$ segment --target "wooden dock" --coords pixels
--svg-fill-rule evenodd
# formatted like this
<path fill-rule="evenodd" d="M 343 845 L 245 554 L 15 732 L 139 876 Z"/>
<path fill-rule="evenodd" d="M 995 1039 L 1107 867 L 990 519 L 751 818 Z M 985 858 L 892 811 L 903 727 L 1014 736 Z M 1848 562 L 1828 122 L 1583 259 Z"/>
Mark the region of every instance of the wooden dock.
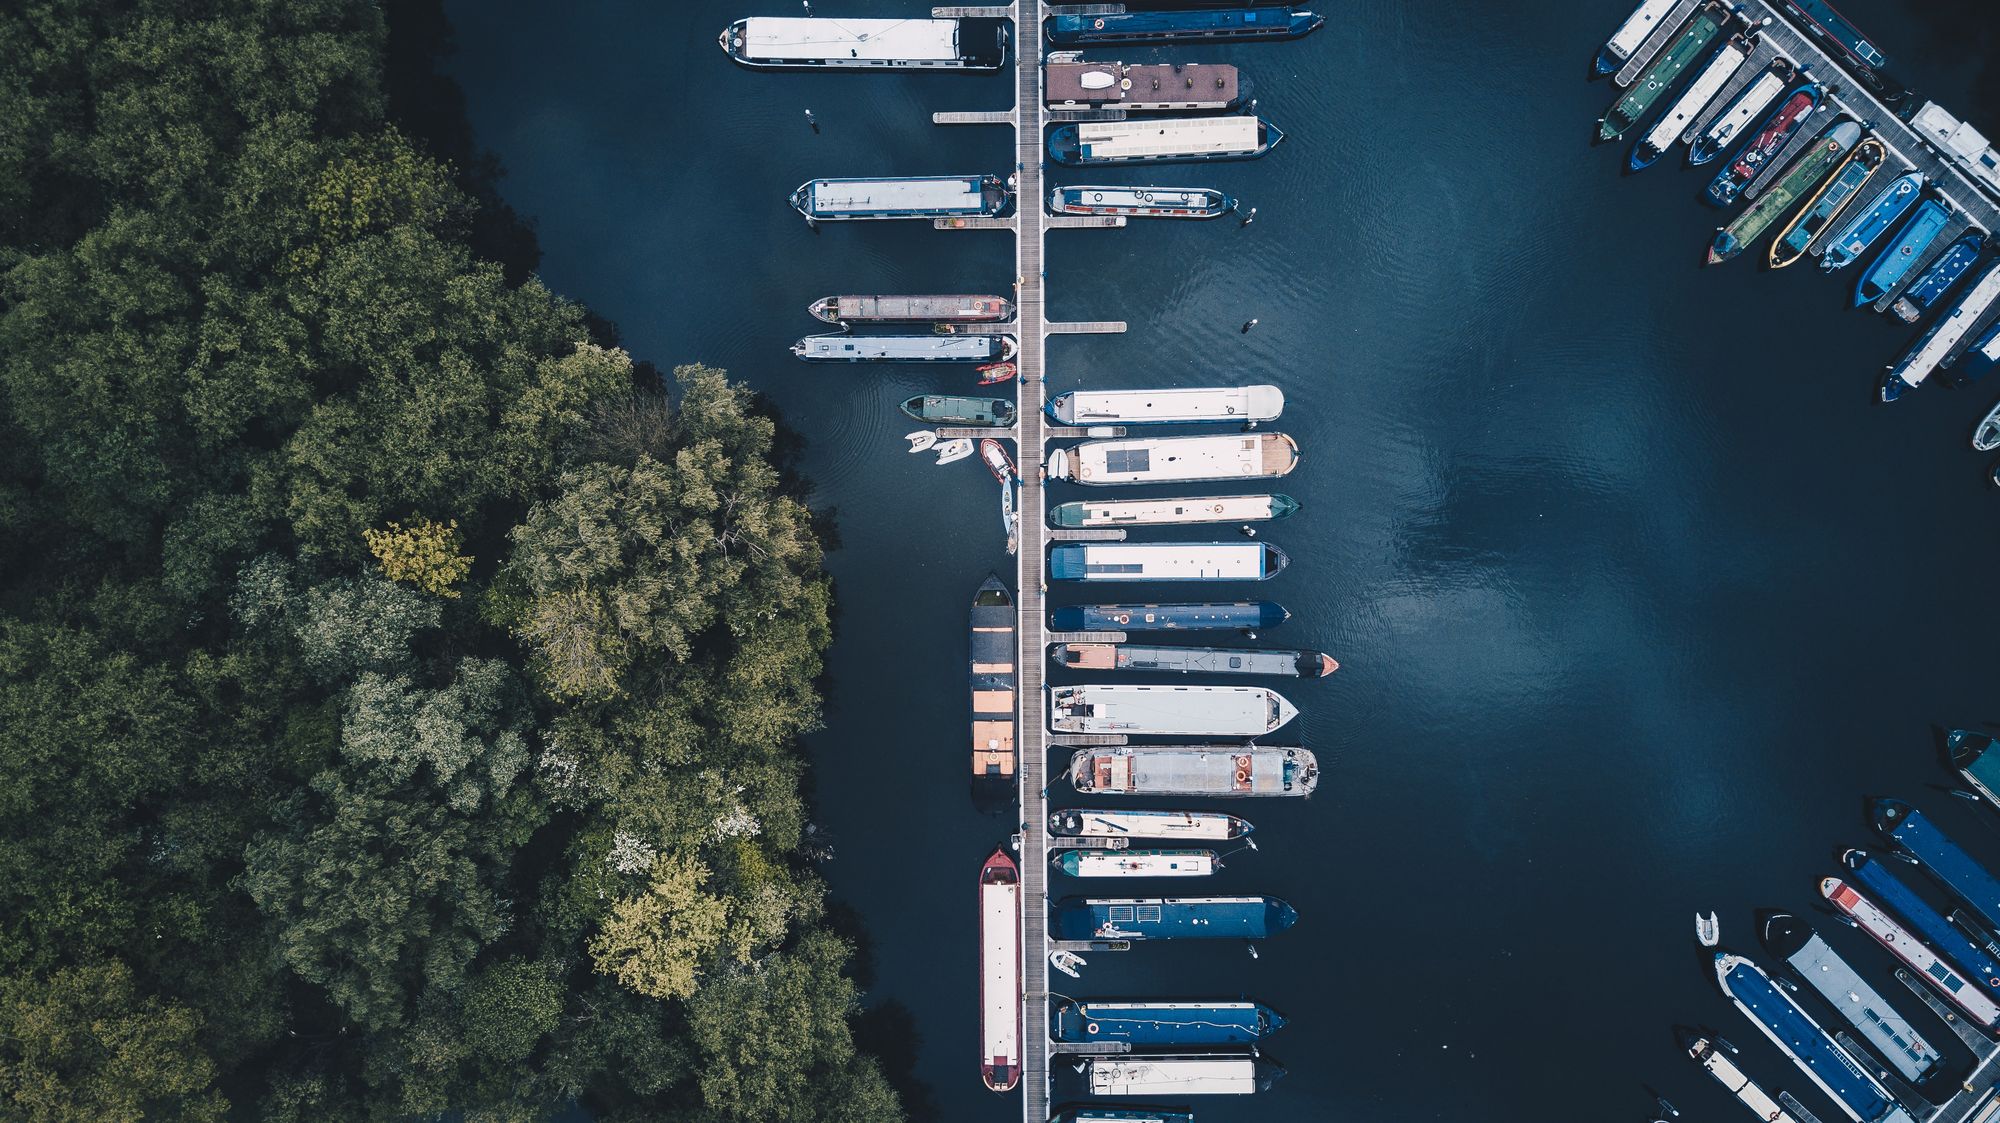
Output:
<path fill-rule="evenodd" d="M 1048 332 L 1052 334 L 1120 334 L 1126 332 L 1128 326 L 1125 321 L 1074 321 L 1072 322 L 1052 322 L 1047 325 Z M 1118 216 L 1121 226 L 1123 223 L 1123 216 Z"/>

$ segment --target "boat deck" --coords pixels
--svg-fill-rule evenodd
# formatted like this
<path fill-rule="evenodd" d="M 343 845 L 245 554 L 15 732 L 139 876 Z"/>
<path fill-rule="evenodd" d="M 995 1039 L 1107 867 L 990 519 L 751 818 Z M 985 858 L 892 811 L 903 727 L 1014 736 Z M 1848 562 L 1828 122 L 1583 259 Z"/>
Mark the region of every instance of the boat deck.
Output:
<path fill-rule="evenodd" d="M 1761 75 L 1778 55 L 1777 49 L 1768 38 L 1759 36 L 1751 53 L 1723 87 L 1680 135 L 1679 141 L 1688 145 L 1726 111 L 1740 93 Z"/>
<path fill-rule="evenodd" d="M 1629 87 L 1673 37 L 1677 35 L 1703 0 L 1681 0 L 1670 12 L 1654 26 L 1653 30 L 1627 59 L 1613 77 L 1614 84 L 1621 88 Z"/>
<path fill-rule="evenodd" d="M 1936 260 L 1949 250 L 1954 243 L 1971 228 L 1971 223 L 1962 213 L 1954 211 L 1952 218 L 1926 249 L 1923 258 L 1906 271 L 1902 278 L 1869 306 L 1877 313 L 1886 312 L 1909 288 L 1917 282 Z"/>

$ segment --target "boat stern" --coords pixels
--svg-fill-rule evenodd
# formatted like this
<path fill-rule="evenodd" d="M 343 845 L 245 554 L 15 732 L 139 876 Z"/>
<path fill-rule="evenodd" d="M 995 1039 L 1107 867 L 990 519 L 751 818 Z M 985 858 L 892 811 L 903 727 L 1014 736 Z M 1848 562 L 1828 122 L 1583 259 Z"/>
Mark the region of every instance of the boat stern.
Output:
<path fill-rule="evenodd" d="M 729 58 L 740 63 L 744 61 L 743 47 L 744 41 L 744 30 L 749 22 L 745 19 L 729 24 L 719 33 L 717 41 L 719 46 Z"/>
<path fill-rule="evenodd" d="M 803 216 L 809 219 L 814 217 L 811 212 L 810 203 L 813 188 L 816 181 L 807 181 L 794 190 L 789 197 L 790 205 Z"/>
<path fill-rule="evenodd" d="M 1897 401 L 1907 391 L 1913 388 L 1897 374 L 1892 372 L 1885 377 L 1880 392 L 1880 398 L 1884 403 Z"/>
<path fill-rule="evenodd" d="M 838 302 L 836 297 L 828 296 L 815 301 L 809 306 L 809 314 L 818 319 L 829 324 L 838 323 Z"/>
<path fill-rule="evenodd" d="M 1045 406 L 1045 413 L 1053 420 L 1064 425 L 1073 424 L 1072 416 L 1073 392 L 1065 392 L 1050 400 Z"/>
<path fill-rule="evenodd" d="M 1260 1038 L 1276 1032 L 1288 1024 L 1288 1020 L 1272 1007 L 1258 1002 L 1255 1007 L 1256 1027 L 1256 1036 Z"/>
<path fill-rule="evenodd" d="M 1046 143 L 1046 149 L 1051 159 L 1058 163 L 1066 165 L 1074 165 L 1080 162 L 1080 158 L 1077 125 L 1063 125 L 1052 129 Z"/>
<path fill-rule="evenodd" d="M 1883 798 L 1871 800 L 1870 808 L 1871 820 L 1876 829 L 1886 835 L 1890 835 L 1908 819 L 1912 811 L 1910 805 L 1901 801 Z"/>
<path fill-rule="evenodd" d="M 1270 496 L 1270 518 L 1274 520 L 1284 519 L 1289 517 L 1300 509 L 1301 505 L 1298 501 L 1286 494 L 1277 493 Z"/>
<path fill-rule="evenodd" d="M 1340 670 L 1340 664 L 1331 656 L 1322 652 L 1308 653 L 1308 666 L 1301 671 L 1308 677 L 1315 678 L 1327 677 Z"/>
<path fill-rule="evenodd" d="M 1269 691 L 1269 723 L 1265 732 L 1269 733 L 1287 724 L 1298 716 L 1297 707 L 1281 694 L 1275 691 Z"/>
<path fill-rule="evenodd" d="M 1287 554 L 1280 548 L 1267 542 L 1263 546 L 1262 559 L 1263 563 L 1260 579 L 1267 580 L 1274 577 L 1288 566 L 1290 560 Z"/>

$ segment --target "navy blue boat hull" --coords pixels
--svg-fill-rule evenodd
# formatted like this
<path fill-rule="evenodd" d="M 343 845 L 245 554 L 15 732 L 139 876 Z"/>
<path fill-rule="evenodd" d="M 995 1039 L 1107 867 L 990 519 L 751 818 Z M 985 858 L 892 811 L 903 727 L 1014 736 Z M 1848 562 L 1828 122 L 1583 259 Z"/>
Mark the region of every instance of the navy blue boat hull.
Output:
<path fill-rule="evenodd" d="M 1062 15 L 1048 17 L 1045 27 L 1048 42 L 1063 46 L 1101 44 L 1279 40 L 1297 38 L 1310 33 L 1322 25 L 1326 17 L 1286 6 L 1268 6 L 1259 8 L 1171 12 L 1147 11 L 1096 16 Z"/>
<path fill-rule="evenodd" d="M 1058 1002 L 1051 1013 L 1051 1036 L 1058 1041 L 1069 1043 L 1116 1041 L 1143 1048 L 1236 1045 L 1253 1044 L 1285 1025 L 1285 1019 L 1270 1008 L 1256 1003 L 1199 1004 L 1195 1003 L 1111 1004 L 1086 1001 L 1074 1002 Z"/>
<path fill-rule="evenodd" d="M 1261 938 L 1292 927 L 1297 915 L 1290 904 L 1275 898 L 1227 898 L 1143 899 L 1070 897 L 1058 902 L 1051 918 L 1051 930 L 1057 939 L 1074 940 L 1245 939 Z"/>
<path fill-rule="evenodd" d="M 1131 631 L 1260 629 L 1274 627 L 1288 619 L 1291 613 L 1273 601 L 1204 603 L 1083 605 L 1058 607 L 1052 614 L 1052 627 L 1059 631 Z"/>
<path fill-rule="evenodd" d="M 1855 288 L 1854 306 L 1859 307 L 1872 303 L 1894 288 L 1914 265 L 1914 260 L 1926 252 L 1949 222 L 1949 213 L 1943 204 L 1932 198 L 1918 203 L 1889 243 L 1865 269 Z"/>

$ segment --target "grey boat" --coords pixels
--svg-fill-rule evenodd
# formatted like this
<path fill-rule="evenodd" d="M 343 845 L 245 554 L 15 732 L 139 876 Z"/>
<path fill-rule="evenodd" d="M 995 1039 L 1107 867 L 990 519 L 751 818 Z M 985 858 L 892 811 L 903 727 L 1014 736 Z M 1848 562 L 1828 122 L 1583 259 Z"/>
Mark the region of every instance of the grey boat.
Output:
<path fill-rule="evenodd" d="M 1332 657 L 1320 652 L 1280 650 L 1086 643 L 1055 645 L 1051 654 L 1056 663 L 1068 669 L 1088 671 L 1103 670 L 1216 674 L 1240 674 L 1316 678 L 1331 674 L 1340 666 Z"/>
<path fill-rule="evenodd" d="M 1015 351 L 1012 337 L 986 334 L 865 335 L 829 333 L 804 337 L 792 346 L 793 355 L 808 361 L 872 361 L 917 362 L 960 361 L 980 362 L 1011 358 Z"/>
<path fill-rule="evenodd" d="M 1305 748 L 1220 745 L 1127 746 L 1078 750 L 1072 757 L 1067 773 L 1075 790 L 1084 793 L 1234 797 L 1310 795 L 1316 787 L 1319 772 L 1315 756 Z"/>

